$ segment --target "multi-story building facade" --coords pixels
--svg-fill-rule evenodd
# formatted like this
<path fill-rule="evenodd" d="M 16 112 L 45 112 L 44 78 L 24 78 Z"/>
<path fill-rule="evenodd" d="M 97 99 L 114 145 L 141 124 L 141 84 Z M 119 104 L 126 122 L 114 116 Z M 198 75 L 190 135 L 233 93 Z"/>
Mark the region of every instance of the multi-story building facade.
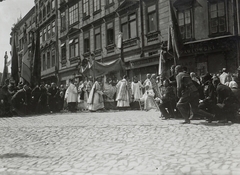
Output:
<path fill-rule="evenodd" d="M 136 76 L 142 80 L 145 79 L 145 73 L 158 73 L 159 55 L 161 49 L 165 50 L 164 54 L 165 60 L 164 66 L 168 69 L 174 62 L 173 53 L 166 51 L 168 39 L 170 7 L 170 0 L 58 0 L 35 0 L 35 9 L 37 16 L 37 27 L 40 32 L 42 79 L 48 81 L 58 81 L 63 83 L 70 78 L 82 72 L 81 66 L 88 61 L 93 60 L 104 63 L 110 62 L 121 57 L 121 50 L 117 48 L 119 33 L 122 33 L 123 41 L 123 55 L 127 72 L 130 77 Z M 178 0 L 171 0 L 178 23 L 183 44 L 180 58 L 176 60 L 177 63 L 187 67 L 191 71 L 197 72 L 199 75 L 207 72 L 214 73 L 218 73 L 221 68 L 226 67 L 230 72 L 234 72 L 239 65 L 240 55 L 240 45 L 239 41 L 240 29 L 240 2 L 236 0 L 188 0 L 184 1 Z M 115 73 L 119 78 L 119 72 L 116 71 Z"/>
<path fill-rule="evenodd" d="M 28 13 L 15 24 L 13 25 L 12 30 L 10 35 L 11 35 L 10 43 L 12 46 L 13 40 L 15 40 L 16 48 L 18 55 L 18 67 L 19 77 L 21 77 L 22 67 L 22 63 L 24 52 L 24 45 L 26 41 L 27 43 L 28 57 L 32 59 L 33 53 L 32 54 L 33 48 L 34 47 L 32 41 L 33 41 L 33 37 L 35 37 L 36 24 L 35 21 L 35 7 L 33 7 Z"/>
<path fill-rule="evenodd" d="M 60 68 L 59 72 L 61 81 L 65 81 L 74 74 L 77 74 L 80 70 L 78 65 L 85 60 L 95 59 L 97 61 L 104 63 L 119 59 L 121 50 L 116 47 L 119 33 L 121 32 L 123 37 L 123 56 L 130 76 L 135 75 L 140 76 L 148 72 L 152 73 L 157 72 L 158 66 L 158 60 L 161 40 L 160 33 L 160 24 L 158 21 L 159 9 L 158 1 L 150 1 L 142 2 L 130 0 L 121 1 L 107 0 L 93 0 L 95 1 L 85 0 L 80 1 L 78 0 L 73 1 L 61 0 L 59 6 L 59 13 L 60 21 L 59 36 L 60 42 L 59 47 L 61 51 L 60 54 Z"/>
<path fill-rule="evenodd" d="M 218 73 L 224 66 L 230 72 L 235 72 L 237 67 L 239 64 L 239 1 L 235 0 L 232 1 L 228 0 L 210 0 L 184 1 L 176 0 L 173 4 L 175 8 L 179 26 L 184 45 L 182 49 L 182 55 L 179 60 L 179 64 L 180 63 L 187 67 L 191 71 L 196 71 L 199 75 L 207 72 Z"/>
<path fill-rule="evenodd" d="M 42 79 L 45 83 L 58 82 L 58 61 L 59 63 L 58 56 L 58 34 L 57 29 L 58 31 L 57 10 L 58 12 L 57 4 L 57 0 L 35 0 L 35 9 L 37 17 L 36 22 L 38 29 L 40 37 L 40 45 L 41 73 L 41 77 Z"/>
<path fill-rule="evenodd" d="M 123 33 L 123 54 L 129 77 L 137 76 L 142 79 L 146 73 L 158 73 L 159 54 L 161 48 L 165 49 L 168 38 L 169 20 L 169 0 L 143 0 L 139 1 L 135 0 L 80 0 L 76 0 L 72 1 L 62 0 L 59 5 L 59 10 L 60 26 L 59 31 L 60 69 L 60 76 L 63 81 L 75 74 L 80 70 L 78 64 L 84 60 L 91 60 L 93 56 L 96 61 L 105 63 L 120 58 L 120 51 L 116 46 L 118 39 L 119 32 Z M 184 65 L 191 71 L 196 71 L 199 75 L 207 72 L 216 73 L 224 67 L 231 71 L 235 70 L 239 64 L 239 2 L 235 1 L 223 0 L 219 1 L 211 0 L 207 1 L 203 0 L 192 1 L 192 0 L 187 1 L 173 0 L 172 2 L 178 22 L 183 44 L 181 57 L 176 61 L 180 64 Z M 168 68 L 174 63 L 172 54 L 165 53 L 166 67 Z"/>

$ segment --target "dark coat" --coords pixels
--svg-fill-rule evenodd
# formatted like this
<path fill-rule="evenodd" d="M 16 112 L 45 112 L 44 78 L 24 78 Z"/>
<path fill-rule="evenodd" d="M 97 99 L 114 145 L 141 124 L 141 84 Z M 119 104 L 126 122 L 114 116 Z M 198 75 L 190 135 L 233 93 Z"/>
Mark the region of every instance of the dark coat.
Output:
<path fill-rule="evenodd" d="M 211 103 L 216 104 L 217 101 L 216 96 L 216 92 L 214 87 L 211 81 L 211 80 L 207 81 L 206 81 L 204 85 L 204 92 L 203 90 L 204 94 L 204 100 L 202 101 L 207 101 Z"/>
<path fill-rule="evenodd" d="M 217 86 L 216 90 L 217 98 L 217 103 L 223 104 L 236 102 L 236 100 L 238 101 L 234 94 L 230 88 L 230 87 L 227 86 L 220 83 Z"/>
<path fill-rule="evenodd" d="M 188 74 L 184 72 L 180 72 L 176 77 L 177 87 L 177 94 L 179 98 L 183 96 L 187 96 L 191 93 L 197 93 L 198 91 L 198 90 L 194 84 L 189 74 Z"/>
<path fill-rule="evenodd" d="M 22 89 L 20 90 L 13 95 L 12 99 L 12 103 L 13 107 L 18 114 L 21 115 L 25 115 L 29 113 L 29 109 L 28 107 L 30 103 L 28 95 L 28 92 L 24 89 Z"/>

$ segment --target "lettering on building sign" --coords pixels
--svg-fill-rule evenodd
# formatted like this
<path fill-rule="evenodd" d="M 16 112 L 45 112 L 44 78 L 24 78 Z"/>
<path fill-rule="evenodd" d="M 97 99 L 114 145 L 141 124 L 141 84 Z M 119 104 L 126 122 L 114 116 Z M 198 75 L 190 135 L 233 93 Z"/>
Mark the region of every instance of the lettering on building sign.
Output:
<path fill-rule="evenodd" d="M 185 45 L 184 47 L 184 51 L 182 51 L 186 54 L 201 53 L 209 52 L 214 51 L 216 51 L 227 50 L 231 49 L 235 47 L 236 43 L 234 40 L 226 40 L 227 39 L 223 40 L 213 41 L 204 42 L 189 44 Z"/>
<path fill-rule="evenodd" d="M 154 62 L 157 62 L 159 58 L 154 58 L 150 59 L 146 59 L 134 62 L 131 62 L 131 65 L 134 66 L 141 65 Z"/>

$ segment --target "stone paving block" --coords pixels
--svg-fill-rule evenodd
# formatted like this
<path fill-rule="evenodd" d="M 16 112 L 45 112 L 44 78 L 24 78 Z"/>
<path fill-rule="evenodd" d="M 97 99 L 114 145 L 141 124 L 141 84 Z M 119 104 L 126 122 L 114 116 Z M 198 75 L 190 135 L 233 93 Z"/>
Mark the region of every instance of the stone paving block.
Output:
<path fill-rule="evenodd" d="M 49 174 L 47 172 L 43 171 L 37 171 L 36 175 L 42 175 Z"/>
<path fill-rule="evenodd" d="M 234 170 L 231 172 L 231 175 L 239 175 L 240 173 L 240 169 L 239 171 L 237 170 L 238 171 Z"/>
<path fill-rule="evenodd" d="M 234 168 L 238 167 L 239 164 L 237 163 L 232 163 L 230 167 L 230 168 Z"/>
<path fill-rule="evenodd" d="M 200 171 L 194 171 L 189 174 L 193 175 L 202 175 L 204 174 Z"/>
<path fill-rule="evenodd" d="M 219 170 L 214 170 L 211 172 L 215 175 L 228 175 L 232 172 L 229 170 L 223 170 L 217 169 Z"/>
<path fill-rule="evenodd" d="M 0 172 L 5 172 L 7 169 L 8 168 L 0 168 Z"/>
<path fill-rule="evenodd" d="M 180 170 L 182 173 L 187 174 L 191 172 L 191 167 L 190 166 L 187 166 L 180 168 Z"/>
<path fill-rule="evenodd" d="M 225 164 L 226 165 L 224 165 L 220 168 L 223 170 L 227 170 L 231 167 L 230 166 Z"/>
<path fill-rule="evenodd" d="M 74 175 L 74 173 L 72 172 L 62 172 L 59 174 L 64 175 Z"/>

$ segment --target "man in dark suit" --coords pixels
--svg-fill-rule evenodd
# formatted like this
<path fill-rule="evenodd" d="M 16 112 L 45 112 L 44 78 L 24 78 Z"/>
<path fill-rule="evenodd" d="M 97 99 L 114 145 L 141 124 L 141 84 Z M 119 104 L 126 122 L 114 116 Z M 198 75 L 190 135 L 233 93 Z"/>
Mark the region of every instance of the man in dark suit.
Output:
<path fill-rule="evenodd" d="M 220 120 L 218 121 L 221 122 L 225 123 L 229 121 L 230 121 L 234 122 L 236 118 L 235 118 L 240 105 L 239 98 L 238 100 L 232 91 L 228 86 L 221 84 L 219 78 L 215 77 L 213 80 L 213 84 L 216 89 L 217 101 L 216 109 L 215 110 L 216 116 L 216 120 Z"/>
<path fill-rule="evenodd" d="M 47 104 L 47 90 L 44 86 L 44 82 L 40 82 L 42 83 L 40 85 L 35 87 L 32 91 L 32 95 L 33 103 L 35 107 L 35 113 L 39 113 L 40 114 L 49 112 Z"/>
<path fill-rule="evenodd" d="M 49 99 L 49 104 L 50 112 L 53 113 L 51 112 L 56 112 L 58 111 L 57 106 L 58 108 L 58 100 L 60 100 L 56 97 L 58 97 L 58 91 L 59 91 L 55 83 L 52 83 L 50 88 L 48 89 Z"/>
<path fill-rule="evenodd" d="M 24 85 L 22 89 L 21 89 L 13 95 L 12 99 L 11 99 L 12 101 L 13 109 L 17 115 L 18 114 L 19 116 L 23 116 L 29 114 L 30 110 L 29 112 L 29 105 L 30 103 L 28 93 L 29 87 L 26 83 L 26 85 Z"/>
<path fill-rule="evenodd" d="M 177 107 L 180 112 L 185 119 L 185 121 L 181 124 L 185 124 L 190 123 L 190 108 L 194 116 L 195 115 L 203 115 L 207 117 L 208 118 L 213 117 L 213 115 L 202 110 L 199 110 L 198 106 L 199 102 L 199 95 L 198 90 L 195 85 L 194 85 L 190 76 L 188 73 L 184 72 L 184 69 L 182 68 L 183 67 L 179 65 L 175 67 L 177 87 L 177 94 L 179 98 L 179 100 L 177 104 Z"/>

